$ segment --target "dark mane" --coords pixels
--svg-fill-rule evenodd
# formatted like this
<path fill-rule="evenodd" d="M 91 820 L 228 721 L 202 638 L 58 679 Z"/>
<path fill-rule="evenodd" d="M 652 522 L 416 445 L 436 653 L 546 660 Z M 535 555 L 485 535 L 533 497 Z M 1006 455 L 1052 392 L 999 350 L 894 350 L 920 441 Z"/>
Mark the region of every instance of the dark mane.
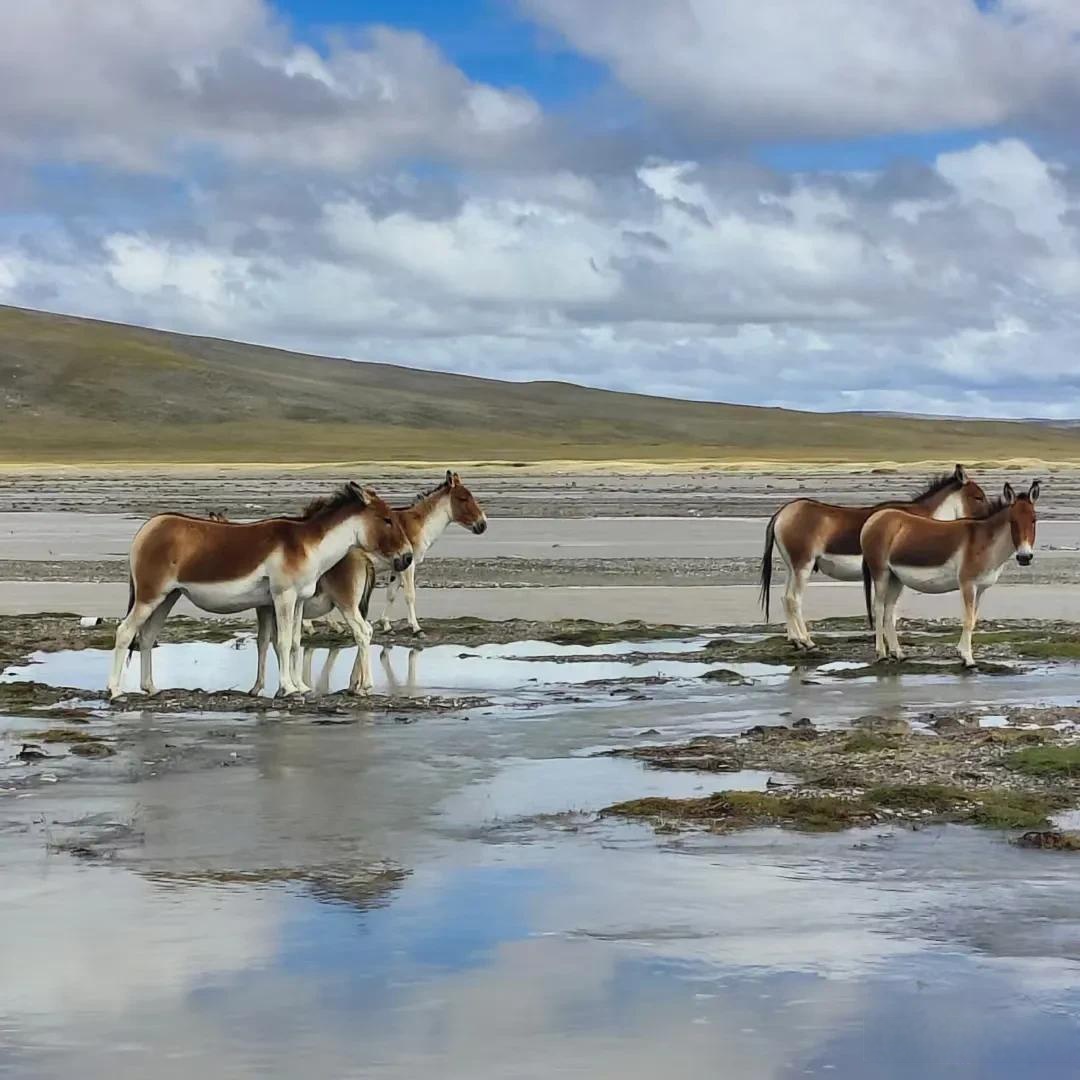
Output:
<path fill-rule="evenodd" d="M 951 487 L 959 486 L 954 472 L 947 472 L 931 478 L 927 481 L 924 487 L 911 496 L 911 502 L 917 502 Z"/>
<path fill-rule="evenodd" d="M 441 492 L 449 490 L 448 485 L 446 481 L 442 481 L 426 492 L 421 492 L 416 494 L 411 501 L 408 507 L 394 508 L 397 509 L 407 509 L 417 505 Z"/>
<path fill-rule="evenodd" d="M 318 497 L 310 501 L 304 508 L 298 516 L 298 520 L 309 520 L 313 517 L 328 513 L 350 504 L 362 504 L 363 501 L 358 490 L 346 484 L 327 496 Z"/>

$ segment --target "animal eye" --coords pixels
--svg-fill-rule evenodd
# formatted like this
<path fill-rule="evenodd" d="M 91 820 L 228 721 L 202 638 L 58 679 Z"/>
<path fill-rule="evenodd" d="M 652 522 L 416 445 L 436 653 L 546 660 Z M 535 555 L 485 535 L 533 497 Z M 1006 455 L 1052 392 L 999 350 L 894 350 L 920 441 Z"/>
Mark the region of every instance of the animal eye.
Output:
<path fill-rule="evenodd" d="M 392 523 L 390 517 L 384 517 L 383 520 L 385 524 L 389 525 Z"/>

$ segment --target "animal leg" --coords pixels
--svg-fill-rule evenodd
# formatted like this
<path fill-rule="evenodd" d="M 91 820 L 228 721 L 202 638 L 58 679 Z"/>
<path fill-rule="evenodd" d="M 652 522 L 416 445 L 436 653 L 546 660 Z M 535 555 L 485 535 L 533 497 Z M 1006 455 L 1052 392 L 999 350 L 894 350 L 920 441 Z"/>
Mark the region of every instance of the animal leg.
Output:
<path fill-rule="evenodd" d="M 812 639 L 803 614 L 802 604 L 812 571 L 812 565 L 801 568 L 798 573 L 799 579 L 795 595 L 795 621 L 796 629 L 800 637 L 803 647 L 809 650 L 816 647 Z"/>
<path fill-rule="evenodd" d="M 261 607 L 256 609 L 257 623 L 257 673 L 256 680 L 249 692 L 252 696 L 258 696 L 262 691 L 265 685 L 266 661 L 271 637 L 275 632 L 273 607 Z"/>
<path fill-rule="evenodd" d="M 146 621 L 139 632 L 138 639 L 140 654 L 140 687 L 144 693 L 151 695 L 157 692 L 153 681 L 152 666 L 152 651 L 164 623 L 181 594 L 177 589 L 166 596 Z"/>
<path fill-rule="evenodd" d="M 418 657 L 422 649 L 418 648 L 413 648 L 409 650 L 407 676 L 407 688 L 409 692 L 415 692 L 417 684 L 417 673 Z"/>
<path fill-rule="evenodd" d="M 974 585 L 968 584 L 961 587 L 961 594 L 964 607 L 963 624 L 963 629 L 958 645 L 958 650 L 964 665 L 972 668 L 975 664 L 972 652 L 972 637 L 977 615 L 977 592 Z"/>
<path fill-rule="evenodd" d="M 380 627 L 385 632 L 391 631 L 392 625 L 390 617 L 390 612 L 401 584 L 399 575 L 396 575 L 391 578 L 386 587 L 386 596 L 385 603 L 380 621 Z"/>
<path fill-rule="evenodd" d="M 340 609 L 352 633 L 357 646 L 357 654 L 350 677 L 349 688 L 350 693 L 369 693 L 373 687 L 373 676 L 370 657 L 370 645 L 374 629 L 360 613 L 358 605 L 350 609 L 346 608 Z"/>
<path fill-rule="evenodd" d="M 304 675 L 305 670 L 310 674 L 310 657 L 305 661 L 305 651 L 302 644 L 303 616 L 303 600 L 298 598 L 294 612 L 293 623 L 292 651 L 291 656 L 293 681 L 301 693 L 310 692 L 310 685 Z"/>
<path fill-rule="evenodd" d="M 414 634 L 420 634 L 422 631 L 416 615 L 415 561 L 402 574 L 405 595 L 409 622 Z"/>
<path fill-rule="evenodd" d="M 279 667 L 279 695 L 292 695 L 300 692 L 292 676 L 292 648 L 294 632 L 293 623 L 297 605 L 296 589 L 287 589 L 273 596 L 275 623 L 274 645 Z"/>
<path fill-rule="evenodd" d="M 780 545 L 780 550 L 785 562 L 787 571 L 785 589 L 782 600 L 785 617 L 786 632 L 789 640 L 796 648 L 801 648 L 803 644 L 803 635 L 798 619 L 798 613 L 800 609 L 800 591 L 805 585 L 805 578 L 801 575 L 800 570 L 794 567 L 788 557 L 786 550 Z"/>
<path fill-rule="evenodd" d="M 897 605 L 903 590 L 903 585 L 895 575 L 890 574 L 884 591 L 884 630 L 888 652 L 897 660 L 904 660 L 904 654 L 898 639 L 896 620 Z"/>
<path fill-rule="evenodd" d="M 110 676 L 107 685 L 109 696 L 113 699 L 121 695 L 121 678 L 128 651 L 136 635 L 164 598 L 162 597 L 150 602 L 136 601 L 117 629 Z"/>
<path fill-rule="evenodd" d="M 888 656 L 884 632 L 886 607 L 885 598 L 891 574 L 887 569 L 874 580 L 873 610 L 875 634 L 875 651 L 877 660 L 885 660 Z"/>

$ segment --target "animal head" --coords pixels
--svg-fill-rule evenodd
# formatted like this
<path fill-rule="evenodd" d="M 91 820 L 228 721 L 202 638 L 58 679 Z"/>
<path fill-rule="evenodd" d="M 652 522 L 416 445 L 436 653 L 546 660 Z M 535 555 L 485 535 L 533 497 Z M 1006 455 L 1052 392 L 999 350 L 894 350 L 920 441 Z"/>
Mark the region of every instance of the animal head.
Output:
<path fill-rule="evenodd" d="M 1018 563 L 1024 567 L 1032 563 L 1036 532 L 1036 524 L 1037 518 L 1035 506 L 1041 491 L 1041 482 L 1034 479 L 1027 492 L 1018 494 L 1007 481 L 1004 486 L 1002 499 L 1005 506 L 1009 508 L 1009 517 L 1012 541 Z"/>
<path fill-rule="evenodd" d="M 459 475 L 451 470 L 447 470 L 444 485 L 448 491 L 450 499 L 451 519 L 476 534 L 481 534 L 487 530 L 487 520 L 485 512 L 472 494 L 461 481 Z"/>
<path fill-rule="evenodd" d="M 347 502 L 356 507 L 358 521 L 357 544 L 378 568 L 388 567 L 397 573 L 407 569 L 413 560 L 412 547 L 399 518 L 385 501 L 373 489 L 350 481 L 341 490 L 337 495 L 328 500 L 322 500 L 324 509 L 336 502 L 339 506 Z M 306 515 L 310 517 L 311 510 L 316 504 L 312 504 Z"/>
<path fill-rule="evenodd" d="M 944 474 L 931 483 L 921 497 L 928 498 L 940 493 L 943 499 L 933 515 L 940 520 L 953 520 L 961 518 L 978 518 L 987 516 L 991 509 L 991 501 L 981 487 L 975 482 L 962 464 L 957 464 L 953 472 Z"/>

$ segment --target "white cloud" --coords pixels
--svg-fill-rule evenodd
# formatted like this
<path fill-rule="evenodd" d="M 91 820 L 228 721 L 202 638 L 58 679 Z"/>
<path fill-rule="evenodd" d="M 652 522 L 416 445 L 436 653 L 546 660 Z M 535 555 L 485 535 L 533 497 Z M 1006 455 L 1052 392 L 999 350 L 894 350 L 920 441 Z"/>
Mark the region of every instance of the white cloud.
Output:
<path fill-rule="evenodd" d="M 660 394 L 814 407 L 911 408 L 957 413 L 1053 414 L 1070 397 L 1080 329 L 1071 299 L 1080 278 L 1079 194 L 1068 173 L 1014 139 L 944 155 L 930 171 L 934 198 L 910 198 L 909 186 L 882 175 L 804 175 L 765 190 L 754 177 L 712 172 L 691 162 L 649 161 L 631 177 L 578 177 L 564 172 L 488 181 L 432 213 L 409 185 L 403 201 L 386 212 L 387 191 L 326 194 L 294 222 L 289 201 L 246 219 L 228 216 L 220 200 L 197 204 L 212 220 L 186 237 L 112 230 L 91 246 L 74 241 L 12 243 L 0 253 L 0 299 L 310 350 L 519 379 L 551 377 Z"/>
<path fill-rule="evenodd" d="M 376 27 L 331 39 L 321 50 L 299 41 L 262 0 L 224 0 L 199 21 L 177 0 L 135 0 L 120 17 L 114 5 L 44 0 L 13 12 L 0 45 L 0 179 L 15 179 L 0 215 L 0 300 L 320 352 L 521 379 L 550 377 L 662 394 L 815 407 L 912 407 L 954 412 L 1051 413 L 1075 397 L 1073 367 L 1080 339 L 1080 174 L 1024 137 L 988 139 L 923 164 L 782 174 L 708 146 L 742 125 L 751 136 L 918 129 L 1061 104 L 1072 94 L 1073 6 L 1048 0 L 1009 0 L 985 12 L 961 0 L 932 4 L 937 31 L 926 49 L 911 50 L 903 33 L 928 6 L 827 0 L 799 19 L 787 5 L 608 2 L 588 5 L 532 0 L 528 7 L 613 68 L 645 101 L 669 110 L 678 153 L 659 154 L 664 132 L 631 116 L 616 140 L 582 140 L 525 94 L 472 80 L 420 35 Z M 78 164 L 65 183 L 29 166 Z"/>
<path fill-rule="evenodd" d="M 536 135 L 541 118 L 538 106 L 522 93 L 471 82 L 422 36 L 378 26 L 357 40 L 333 38 L 324 56 L 290 38 L 261 0 L 219 0 L 193 19 L 190 5 L 176 0 L 134 0 L 121 6 L 69 0 L 36 0 L 8 11 L 0 44 L 0 152 L 31 162 L 51 157 L 123 168 L 174 171 L 183 167 L 183 154 L 208 150 L 236 161 L 282 163 L 294 168 L 345 170 L 410 154 L 431 154 L 458 162 L 496 158 Z"/>
<path fill-rule="evenodd" d="M 970 0 L 822 0 L 809 6 L 801 0 L 724 0 L 591 0 L 521 0 L 527 12 L 562 33 L 574 47 L 604 62 L 627 88 L 698 133 L 718 138 L 839 137 L 958 128 L 983 128 L 1048 111 L 1067 118 L 1080 96 L 1080 44 L 1072 36 L 1077 24 L 1076 5 L 1052 0 L 1015 0 L 981 9 Z"/>

